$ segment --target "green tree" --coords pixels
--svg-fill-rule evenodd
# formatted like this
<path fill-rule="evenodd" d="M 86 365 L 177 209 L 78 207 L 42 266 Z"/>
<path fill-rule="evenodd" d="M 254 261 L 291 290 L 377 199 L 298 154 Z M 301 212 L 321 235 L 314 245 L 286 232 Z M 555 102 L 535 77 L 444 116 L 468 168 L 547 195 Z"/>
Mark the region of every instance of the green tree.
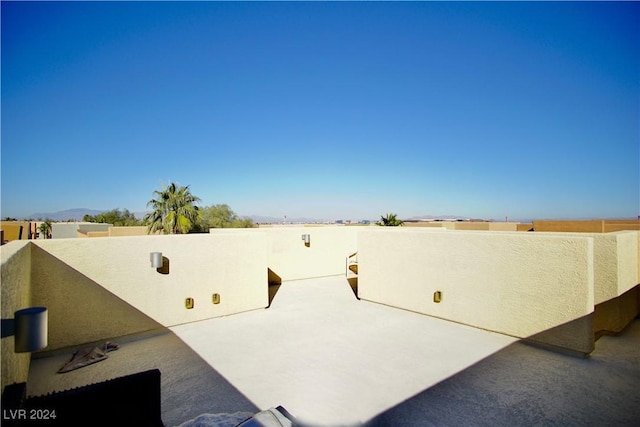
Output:
<path fill-rule="evenodd" d="M 381 226 L 401 226 L 405 223 L 401 220 L 397 219 L 396 214 L 388 214 L 385 216 L 381 216 L 381 220 L 375 223 L 378 225 Z"/>
<path fill-rule="evenodd" d="M 106 212 L 101 213 L 94 216 L 86 215 L 83 217 L 83 221 L 87 222 L 104 223 L 111 224 L 115 226 L 132 226 L 141 225 L 144 223 L 140 220 L 136 219 L 134 214 L 130 213 L 126 208 L 122 213 L 119 209 L 113 209 L 113 210 Z"/>
<path fill-rule="evenodd" d="M 171 183 L 167 186 L 163 186 L 162 190 L 157 190 L 152 193 L 156 196 L 147 203 L 147 207 L 151 207 L 152 211 L 145 216 L 144 221 L 148 228 L 148 232 L 151 233 L 162 230 L 165 234 L 182 234 L 187 233 L 194 227 L 200 216 L 199 208 L 196 204 L 201 200 L 192 194 L 188 186 L 179 186 L 175 183 Z"/>
<path fill-rule="evenodd" d="M 199 231 L 205 232 L 211 228 L 251 228 L 255 226 L 252 220 L 248 218 L 239 218 L 233 210 L 227 204 L 218 204 L 210 206 L 201 209 L 201 217 L 198 226 Z"/>
<path fill-rule="evenodd" d="M 256 226 L 251 218 L 236 218 L 233 223 L 233 228 L 253 228 Z"/>
<path fill-rule="evenodd" d="M 42 222 L 38 228 L 38 229 L 45 239 L 47 239 L 51 238 L 52 225 L 50 220 L 46 220 Z"/>

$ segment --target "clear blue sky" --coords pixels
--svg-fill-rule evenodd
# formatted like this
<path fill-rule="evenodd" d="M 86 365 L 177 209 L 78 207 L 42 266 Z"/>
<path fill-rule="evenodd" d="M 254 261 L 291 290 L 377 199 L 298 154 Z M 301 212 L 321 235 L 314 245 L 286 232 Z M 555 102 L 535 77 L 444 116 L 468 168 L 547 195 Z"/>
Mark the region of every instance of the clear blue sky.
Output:
<path fill-rule="evenodd" d="M 204 205 L 227 203 L 237 214 L 335 219 L 376 219 L 389 211 L 403 217 L 450 214 L 496 219 L 636 217 L 640 212 L 640 3 L 518 2 L 475 3 L 441 2 L 2 2 L 2 76 L 1 215 L 18 217 L 73 208 L 145 210 L 154 190 L 171 181 L 188 186 Z"/>

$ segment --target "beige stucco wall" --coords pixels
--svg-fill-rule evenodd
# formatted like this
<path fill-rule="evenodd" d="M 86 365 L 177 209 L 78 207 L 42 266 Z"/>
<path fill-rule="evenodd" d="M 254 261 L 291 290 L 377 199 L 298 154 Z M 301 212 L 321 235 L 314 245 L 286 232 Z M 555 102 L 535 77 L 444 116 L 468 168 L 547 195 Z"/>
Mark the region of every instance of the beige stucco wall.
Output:
<path fill-rule="evenodd" d="M 604 231 L 605 233 L 609 232 L 613 232 L 625 230 L 640 230 L 640 223 L 618 223 L 610 224 L 606 222 L 605 221 L 604 227 Z"/>
<path fill-rule="evenodd" d="M 514 222 L 485 222 L 474 221 L 470 222 L 456 222 L 452 223 L 452 228 L 456 230 L 473 230 L 496 231 L 517 231 L 518 227 L 518 223 Z"/>
<path fill-rule="evenodd" d="M 414 229 L 407 233 L 394 230 L 364 230 L 359 234 L 358 251 L 358 291 L 360 298 L 422 313 L 510 335 L 524 338 L 588 315 L 594 310 L 593 239 L 589 237 L 550 235 L 537 235 L 533 233 L 494 233 L 463 231 L 445 233 Z M 442 303 L 433 303 L 434 291 L 441 291 L 443 295 Z"/>
<path fill-rule="evenodd" d="M 615 298 L 596 305 L 595 309 L 594 324 L 594 330 L 596 338 L 604 334 L 616 334 L 624 330 L 633 319 L 640 314 L 640 286 L 635 286 L 621 295 Z"/>
<path fill-rule="evenodd" d="M 405 222 L 403 226 L 405 228 L 425 227 L 426 228 L 446 228 L 444 222 L 436 221 L 419 221 L 417 222 Z"/>
<path fill-rule="evenodd" d="M 519 223 L 513 222 L 493 222 L 471 221 L 423 221 L 421 222 L 405 222 L 404 227 L 414 228 L 418 227 L 433 228 L 443 228 L 453 230 L 473 230 L 496 231 L 517 231 Z"/>
<path fill-rule="evenodd" d="M 513 222 L 490 222 L 489 225 L 489 230 L 492 231 L 518 231 L 518 227 L 519 223 Z"/>
<path fill-rule="evenodd" d="M 453 225 L 453 229 L 458 230 L 482 230 L 486 231 L 490 229 L 490 222 L 454 222 Z"/>
<path fill-rule="evenodd" d="M 87 231 L 86 229 L 78 230 L 77 237 L 110 237 L 133 236 L 144 236 L 149 235 L 148 231 L 148 227 L 144 226 L 110 226 L 106 223 L 106 230 L 96 231 Z M 153 235 L 163 234 L 161 232 L 154 232 Z"/>
<path fill-rule="evenodd" d="M 316 227 L 300 227 L 289 226 L 282 227 L 247 229 L 211 229 L 210 233 L 215 236 L 219 236 L 231 234 L 261 234 L 267 237 L 267 253 L 268 267 L 284 281 L 343 274 L 346 274 L 346 258 L 358 249 L 357 235 L 359 231 L 376 227 L 352 227 L 338 226 Z M 301 238 L 303 234 L 310 234 L 310 245 L 307 247 Z"/>
<path fill-rule="evenodd" d="M 516 229 L 516 231 L 522 231 L 526 232 L 532 229 L 533 228 L 533 224 L 531 223 L 518 223 Z"/>
<path fill-rule="evenodd" d="M 108 237 L 110 232 L 106 231 L 93 231 L 83 232 L 79 231 L 78 233 L 78 237 L 92 238 L 101 237 Z"/>
<path fill-rule="evenodd" d="M 620 231 L 620 232 L 611 233 L 615 236 L 617 244 L 617 274 L 618 278 L 617 291 L 617 296 L 621 295 L 640 283 L 640 275 L 638 275 L 638 268 L 640 261 L 640 249 L 638 244 L 640 231 Z"/>
<path fill-rule="evenodd" d="M 123 236 L 139 236 L 148 235 L 148 226 L 114 226 L 109 228 L 108 232 L 110 237 Z"/>
<path fill-rule="evenodd" d="M 161 328 L 162 326 L 142 313 L 131 304 L 127 303 L 81 272 L 35 244 L 32 249 L 32 273 L 31 282 L 34 303 L 48 307 L 49 337 L 49 346 L 43 351 L 48 351 L 80 345 L 86 343 L 134 334 Z M 71 264 L 78 264 L 69 256 Z M 72 244 L 67 240 L 67 245 Z"/>
<path fill-rule="evenodd" d="M 503 231 L 517 231 L 519 223 L 513 222 L 455 222 L 454 226 L 456 230 L 468 230 Z"/>
<path fill-rule="evenodd" d="M 103 235 L 107 236 L 109 228 L 112 227 L 112 224 L 104 223 L 83 223 L 78 225 L 78 232 L 87 235 L 91 233 L 98 232 L 107 233 Z"/>
<path fill-rule="evenodd" d="M 596 302 L 594 322 L 594 329 L 597 337 L 603 333 L 617 333 L 623 330 L 640 312 L 640 277 L 638 273 L 640 264 L 640 255 L 639 246 L 640 232 L 636 231 L 623 231 L 614 233 L 594 235 L 595 249 L 595 288 Z M 597 251 L 599 242 L 601 246 L 601 251 Z M 601 244 L 606 241 L 606 247 Z"/>
<path fill-rule="evenodd" d="M 598 304 L 608 300 L 617 296 L 619 284 L 618 275 L 618 245 L 616 236 L 599 233 L 590 234 L 594 240 L 594 304 Z"/>
<path fill-rule="evenodd" d="M 640 232 L 634 231 L 621 231 L 616 233 L 558 232 L 536 232 L 537 235 L 552 236 L 583 236 L 592 238 L 594 243 L 594 303 L 598 304 L 621 295 L 639 283 L 640 276 L 638 266 L 640 259 L 639 245 L 640 237 Z"/>
<path fill-rule="evenodd" d="M 55 222 L 51 224 L 51 235 L 53 239 L 64 238 L 76 238 L 78 229 L 80 225 L 86 223 L 70 222 Z"/>
<path fill-rule="evenodd" d="M 603 220 L 578 220 L 574 221 L 570 220 L 533 220 L 533 226 L 536 232 L 578 232 L 599 233 L 603 232 L 604 223 Z"/>
<path fill-rule="evenodd" d="M 536 231 L 571 232 L 607 233 L 626 230 L 640 230 L 640 220 L 628 219 L 617 220 L 609 219 L 595 219 L 591 220 L 538 220 L 532 221 Z"/>
<path fill-rule="evenodd" d="M 37 245 L 50 257 L 55 258 L 87 279 L 72 277 L 70 282 L 76 281 L 70 294 L 86 292 L 88 296 L 70 299 L 57 298 L 53 287 L 47 292 L 48 282 L 59 283 L 55 271 L 38 267 L 37 294 L 41 298 L 53 298 L 60 312 L 71 312 L 78 309 L 77 303 L 83 304 L 95 295 L 94 283 L 129 304 L 154 321 L 166 327 L 184 323 L 266 307 L 268 303 L 266 241 L 263 235 L 255 234 L 212 236 L 208 234 L 189 235 L 175 235 L 38 241 Z M 160 251 L 168 261 L 168 274 L 162 274 L 150 265 L 150 252 Z M 195 308 L 187 310 L 184 302 L 187 297 L 195 299 Z M 221 304 L 212 304 L 212 296 L 215 292 L 221 295 Z M 77 328 L 79 334 L 84 327 L 66 322 L 63 328 Z M 111 321 L 107 316 L 102 321 Z M 73 276 L 71 270 L 66 275 Z"/>
<path fill-rule="evenodd" d="M 52 239 L 59 239 L 83 237 L 87 237 L 87 234 L 91 232 L 106 232 L 113 225 L 104 223 L 78 222 L 55 222 L 51 224 L 52 229 L 51 233 Z"/>
<path fill-rule="evenodd" d="M 30 287 L 31 269 L 31 244 L 26 241 L 14 241 L 0 247 L 1 264 L 0 269 L 1 311 L 2 320 L 12 322 L 15 311 L 32 306 Z M 2 391 L 6 385 L 27 381 L 30 358 L 30 353 L 14 353 L 14 336 L 10 335 L 1 339 L 1 369 Z"/>
<path fill-rule="evenodd" d="M 640 232 L 634 231 L 622 231 L 611 233 L 588 233 L 594 240 L 594 261 L 595 279 L 594 288 L 595 304 L 599 304 L 620 296 L 635 286 L 640 282 Z"/>

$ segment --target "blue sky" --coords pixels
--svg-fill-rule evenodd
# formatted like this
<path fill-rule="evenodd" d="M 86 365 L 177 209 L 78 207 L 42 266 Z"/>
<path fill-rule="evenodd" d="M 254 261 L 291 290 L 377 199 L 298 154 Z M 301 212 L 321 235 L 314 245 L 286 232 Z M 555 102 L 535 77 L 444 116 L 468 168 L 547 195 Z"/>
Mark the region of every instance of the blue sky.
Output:
<path fill-rule="evenodd" d="M 403 218 L 424 215 L 454 215 L 498 219 L 635 217 L 640 214 L 640 3 L 507 2 L 2 2 L 2 68 L 1 215 L 18 217 L 73 208 L 145 210 L 154 190 L 171 181 L 188 186 L 204 205 L 227 203 L 237 214 L 335 219 L 376 219 L 389 211 Z"/>

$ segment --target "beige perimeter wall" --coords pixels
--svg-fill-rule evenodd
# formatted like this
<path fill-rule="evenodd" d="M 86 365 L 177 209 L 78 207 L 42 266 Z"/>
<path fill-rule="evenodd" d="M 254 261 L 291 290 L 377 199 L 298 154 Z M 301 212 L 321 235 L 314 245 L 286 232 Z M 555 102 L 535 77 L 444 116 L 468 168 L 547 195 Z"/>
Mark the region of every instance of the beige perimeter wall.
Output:
<path fill-rule="evenodd" d="M 296 227 L 290 226 L 286 227 L 260 228 L 256 229 L 210 229 L 210 233 L 215 236 L 219 236 L 231 234 L 261 234 L 266 236 L 268 267 L 283 280 L 290 280 L 346 274 L 346 258 L 358 249 L 357 235 L 359 231 L 371 227 Z M 305 234 L 309 234 L 311 243 L 307 247 L 301 237 Z"/>
<path fill-rule="evenodd" d="M 460 221 L 422 221 L 418 222 L 405 222 L 403 227 L 416 228 L 414 227 L 435 228 L 443 228 L 453 230 L 473 230 L 496 231 L 517 231 L 521 223 L 509 222 Z"/>
<path fill-rule="evenodd" d="M 620 220 L 608 219 L 594 219 L 592 220 L 534 220 L 533 225 L 536 231 L 574 232 L 582 232 L 607 233 L 625 230 L 640 230 L 640 219 L 624 219 Z"/>
<path fill-rule="evenodd" d="M 495 233 L 460 231 L 444 233 L 413 229 L 409 232 L 397 230 L 363 230 L 359 235 L 358 261 L 359 265 L 358 292 L 361 298 L 434 316 L 517 337 L 524 338 L 592 314 L 594 308 L 593 240 L 588 237 L 552 235 L 538 235 L 534 233 Z M 442 291 L 442 302 L 435 303 L 433 297 L 435 291 Z"/>
<path fill-rule="evenodd" d="M 1 314 L 3 322 L 12 322 L 14 318 L 14 311 L 32 306 L 30 286 L 31 268 L 31 244 L 27 241 L 14 241 L 0 247 L 1 259 L 0 281 L 1 295 Z M 30 353 L 14 353 L 14 335 L 9 335 L 1 339 L 1 365 L 2 391 L 4 386 L 13 383 L 25 382 L 28 376 L 30 357 Z M 3 329 L 7 327 L 3 323 Z"/>
<path fill-rule="evenodd" d="M 72 239 L 37 241 L 36 245 L 32 286 L 34 303 L 49 307 L 50 349 L 61 347 L 124 333 L 133 333 L 159 326 L 164 327 L 266 307 L 268 303 L 266 248 L 265 236 L 257 234 L 214 236 L 207 234 L 196 234 L 92 239 Z M 166 263 L 160 271 L 150 266 L 150 252 L 161 251 Z M 194 298 L 194 308 L 186 309 L 185 298 Z M 220 304 L 213 304 L 213 294 L 220 294 Z"/>
<path fill-rule="evenodd" d="M 639 250 L 640 232 L 636 231 L 622 231 L 614 233 L 558 232 L 535 232 L 539 236 L 564 236 L 587 237 L 593 239 L 594 255 L 594 301 L 596 305 L 621 295 L 640 283 L 640 254 Z"/>

